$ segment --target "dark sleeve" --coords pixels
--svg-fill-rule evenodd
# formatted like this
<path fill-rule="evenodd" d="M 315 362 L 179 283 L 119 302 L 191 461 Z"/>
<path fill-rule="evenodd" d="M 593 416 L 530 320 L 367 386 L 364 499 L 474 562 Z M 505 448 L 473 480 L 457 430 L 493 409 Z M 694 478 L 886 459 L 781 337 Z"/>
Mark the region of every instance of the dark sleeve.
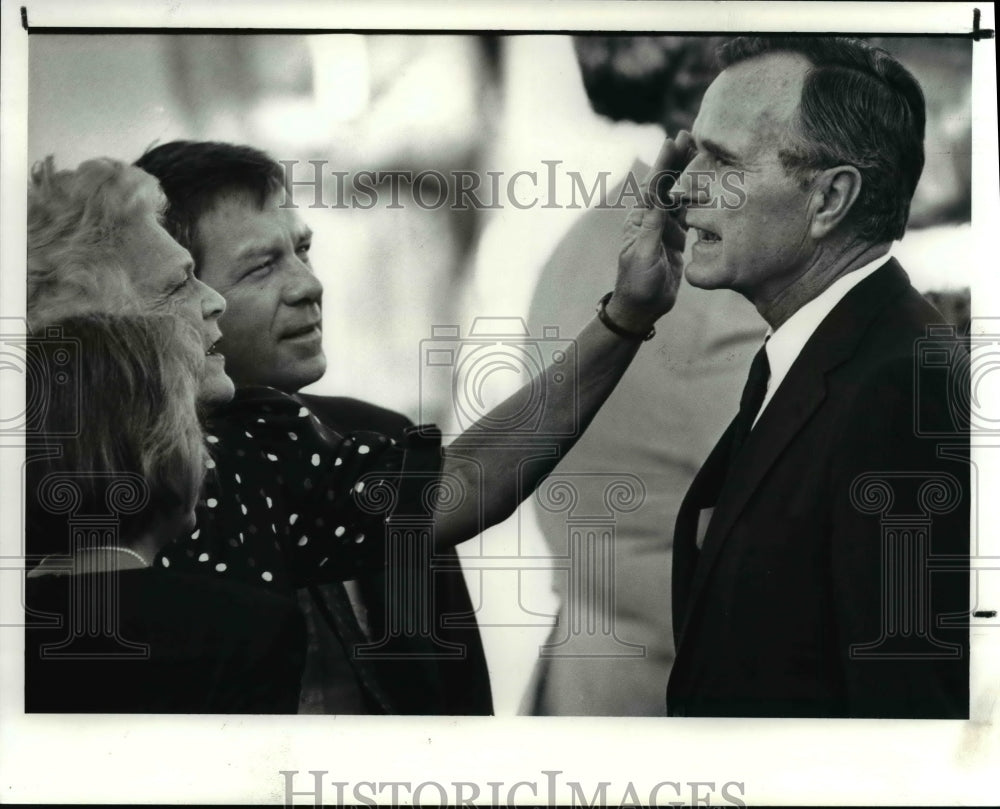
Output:
<path fill-rule="evenodd" d="M 948 440 L 920 433 L 917 423 L 946 423 L 953 405 L 949 391 L 916 376 L 912 358 L 895 360 L 872 373 L 858 391 L 838 433 L 837 450 L 831 468 L 832 524 L 830 553 L 836 652 L 843 676 L 849 715 L 862 717 L 967 718 L 969 693 L 969 572 L 970 480 L 968 433 L 957 429 Z"/>
<path fill-rule="evenodd" d="M 290 397 L 273 396 L 270 392 L 243 389 L 238 401 L 226 413 L 227 421 L 247 436 L 273 467 L 287 519 L 282 520 L 279 538 L 293 584 L 302 585 L 354 578 L 361 571 L 384 567 L 386 556 L 386 527 L 391 519 L 422 519 L 430 521 L 441 461 L 440 434 L 435 428 L 407 428 L 398 440 L 377 432 L 357 430 L 342 436 L 323 424 L 308 408 Z"/>

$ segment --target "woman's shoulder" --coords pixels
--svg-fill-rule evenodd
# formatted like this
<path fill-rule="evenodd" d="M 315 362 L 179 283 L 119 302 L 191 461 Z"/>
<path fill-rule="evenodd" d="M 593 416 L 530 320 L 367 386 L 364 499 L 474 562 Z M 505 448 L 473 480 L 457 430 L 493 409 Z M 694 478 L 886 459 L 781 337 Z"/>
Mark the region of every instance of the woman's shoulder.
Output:
<path fill-rule="evenodd" d="M 202 626 L 213 623 L 220 623 L 234 630 L 244 627 L 265 627 L 269 616 L 278 618 L 278 623 L 299 612 L 297 603 L 288 595 L 226 579 L 153 567 L 138 569 L 68 575 L 57 573 L 26 578 L 26 604 L 29 609 L 63 611 L 78 599 L 90 593 L 96 596 L 113 591 L 115 611 L 132 623 L 177 625 L 179 621 L 191 620 Z M 183 631 L 188 632 L 192 627 L 186 626 Z"/>

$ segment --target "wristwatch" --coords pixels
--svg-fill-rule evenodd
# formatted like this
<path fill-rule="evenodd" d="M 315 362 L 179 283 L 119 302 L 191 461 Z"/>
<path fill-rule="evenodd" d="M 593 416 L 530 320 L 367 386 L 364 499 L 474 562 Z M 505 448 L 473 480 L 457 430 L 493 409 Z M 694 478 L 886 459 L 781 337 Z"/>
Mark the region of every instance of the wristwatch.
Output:
<path fill-rule="evenodd" d="M 598 318 L 609 330 L 617 335 L 627 339 L 636 340 L 647 341 L 653 338 L 656 332 L 653 326 L 648 333 L 643 334 L 630 331 L 620 326 L 613 321 L 606 311 L 606 306 L 612 297 L 613 292 L 607 292 L 599 301 L 596 308 Z"/>

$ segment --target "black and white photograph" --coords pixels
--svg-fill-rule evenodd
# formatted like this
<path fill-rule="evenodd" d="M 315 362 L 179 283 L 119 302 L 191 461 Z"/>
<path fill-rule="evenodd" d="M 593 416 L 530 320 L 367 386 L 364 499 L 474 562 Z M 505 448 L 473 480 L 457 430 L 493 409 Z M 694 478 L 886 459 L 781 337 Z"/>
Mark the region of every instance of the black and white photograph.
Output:
<path fill-rule="evenodd" d="M 999 206 L 994 8 L 958 3 L 731 3 L 622 0 L 539 3 L 5 2 L 3 6 L 3 188 L 0 329 L 0 778 L 5 802 L 535 805 L 960 804 L 987 802 L 1000 743 L 1000 545 L 993 496 L 1000 463 L 1000 291 L 988 258 Z"/>

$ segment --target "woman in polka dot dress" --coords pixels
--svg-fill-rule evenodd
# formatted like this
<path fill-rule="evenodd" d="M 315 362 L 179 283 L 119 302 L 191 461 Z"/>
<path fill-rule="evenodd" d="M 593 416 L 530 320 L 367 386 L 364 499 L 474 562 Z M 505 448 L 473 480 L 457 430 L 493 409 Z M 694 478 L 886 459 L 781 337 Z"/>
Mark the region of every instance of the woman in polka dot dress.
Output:
<path fill-rule="evenodd" d="M 374 432 L 354 432 L 344 437 L 333 432 L 295 398 L 270 388 L 240 388 L 232 403 L 215 410 L 207 424 L 211 458 L 207 461 L 208 475 L 197 510 L 197 525 L 192 533 L 160 554 L 159 565 L 176 569 L 212 570 L 221 575 L 283 591 L 309 584 L 352 579 L 361 571 L 381 568 L 385 563 L 384 527 L 394 511 L 425 509 L 426 484 L 434 479 L 441 464 L 440 442 L 436 431 L 399 441 Z"/>

